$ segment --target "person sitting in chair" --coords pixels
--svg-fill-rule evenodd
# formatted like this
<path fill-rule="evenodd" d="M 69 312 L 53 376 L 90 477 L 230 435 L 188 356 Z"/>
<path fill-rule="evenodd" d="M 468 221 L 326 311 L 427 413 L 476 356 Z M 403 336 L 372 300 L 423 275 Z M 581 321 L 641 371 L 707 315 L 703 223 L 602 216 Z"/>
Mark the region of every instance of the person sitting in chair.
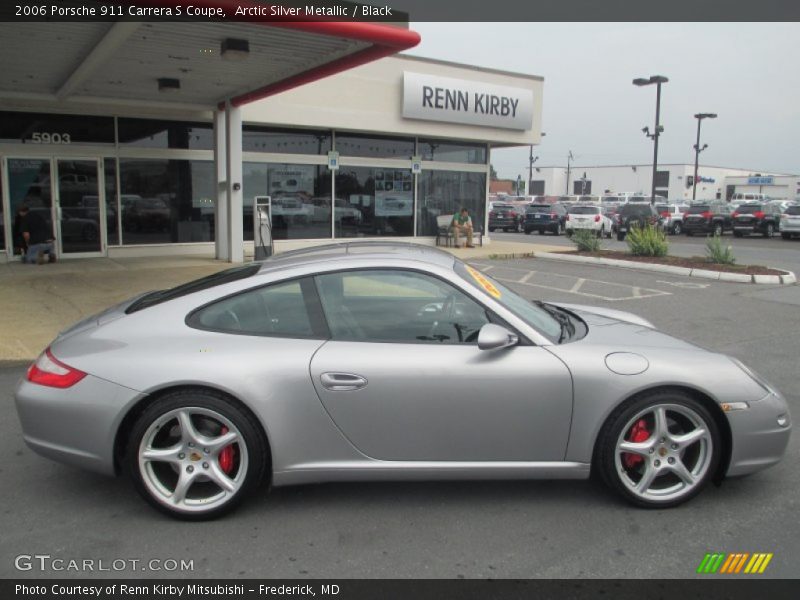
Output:
<path fill-rule="evenodd" d="M 451 226 L 453 232 L 454 244 L 455 247 L 459 247 L 459 239 L 460 235 L 464 235 L 466 238 L 466 247 L 470 248 L 474 248 L 473 241 L 473 225 L 467 208 L 461 208 L 461 210 L 452 217 Z"/>

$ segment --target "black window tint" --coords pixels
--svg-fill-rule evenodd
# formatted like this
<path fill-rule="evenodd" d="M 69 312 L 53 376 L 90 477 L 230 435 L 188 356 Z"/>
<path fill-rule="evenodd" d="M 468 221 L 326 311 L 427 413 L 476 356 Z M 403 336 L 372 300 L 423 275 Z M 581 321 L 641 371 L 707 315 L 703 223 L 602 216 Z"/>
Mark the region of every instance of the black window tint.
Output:
<path fill-rule="evenodd" d="M 785 213 L 789 215 L 800 215 L 800 205 L 796 206 L 790 206 L 786 208 Z"/>
<path fill-rule="evenodd" d="M 491 320 L 482 306 L 454 287 L 433 277 L 412 271 L 390 270 L 366 270 L 335 273 L 317 276 L 317 287 L 328 324 L 333 339 L 378 342 L 419 343 L 477 343 L 477 334 L 480 328 Z"/>
<path fill-rule="evenodd" d="M 296 337 L 308 337 L 314 335 L 302 287 L 299 280 L 254 289 L 229 297 L 199 310 L 192 315 L 188 324 L 199 328 L 238 334 Z"/>
<path fill-rule="evenodd" d="M 701 214 L 705 212 L 709 212 L 712 208 L 708 205 L 694 205 L 689 208 L 687 212 L 690 214 Z"/>

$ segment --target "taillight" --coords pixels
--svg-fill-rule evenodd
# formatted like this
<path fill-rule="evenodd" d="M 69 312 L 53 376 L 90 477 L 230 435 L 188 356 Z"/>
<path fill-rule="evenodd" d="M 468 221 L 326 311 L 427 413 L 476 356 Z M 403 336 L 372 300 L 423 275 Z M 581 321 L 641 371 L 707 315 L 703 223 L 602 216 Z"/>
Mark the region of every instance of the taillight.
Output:
<path fill-rule="evenodd" d="M 45 386 L 59 388 L 68 388 L 80 381 L 86 376 L 86 373 L 71 367 L 57 360 L 52 354 L 48 347 L 30 367 L 27 372 L 27 381 Z"/>
<path fill-rule="evenodd" d="M 569 213 L 566 216 L 565 220 L 568 221 L 570 221 L 570 217 L 571 217 Z"/>
<path fill-rule="evenodd" d="M 551 218 L 557 218 L 558 216 L 558 214 L 554 212 L 551 212 L 550 215 Z"/>
<path fill-rule="evenodd" d="M 596 222 L 600 222 L 601 218 L 601 216 L 599 215 L 595 215 L 594 217 L 594 221 Z"/>
<path fill-rule="evenodd" d="M 734 211 L 732 214 L 732 217 L 738 217 L 740 213 L 738 211 Z"/>
<path fill-rule="evenodd" d="M 758 219 L 762 219 L 765 217 L 765 213 L 762 211 L 757 211 L 753 213 L 755 218 Z"/>
<path fill-rule="evenodd" d="M 712 212 L 708 211 L 706 211 L 702 213 L 702 217 L 706 219 L 711 219 L 712 217 Z"/>
<path fill-rule="evenodd" d="M 660 213 L 661 217 L 668 218 L 670 214 L 668 211 L 665 211 Z"/>
<path fill-rule="evenodd" d="M 491 218 L 496 216 L 496 212 L 494 211 L 490 211 L 489 215 L 490 217 Z"/>

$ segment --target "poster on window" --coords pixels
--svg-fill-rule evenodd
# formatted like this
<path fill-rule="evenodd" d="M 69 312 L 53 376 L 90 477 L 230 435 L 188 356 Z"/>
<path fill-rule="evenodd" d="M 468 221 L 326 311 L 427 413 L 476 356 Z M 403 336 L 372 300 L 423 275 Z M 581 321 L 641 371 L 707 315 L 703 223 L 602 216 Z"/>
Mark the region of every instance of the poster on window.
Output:
<path fill-rule="evenodd" d="M 408 217 L 413 215 L 413 182 L 410 172 L 397 170 L 376 171 L 375 184 L 375 216 L 385 217 L 398 216 Z"/>
<path fill-rule="evenodd" d="M 313 211 L 311 200 L 314 194 L 315 171 L 316 165 L 293 165 L 269 169 L 269 194 L 272 199 L 271 203 L 273 216 L 301 217 L 310 216 Z"/>

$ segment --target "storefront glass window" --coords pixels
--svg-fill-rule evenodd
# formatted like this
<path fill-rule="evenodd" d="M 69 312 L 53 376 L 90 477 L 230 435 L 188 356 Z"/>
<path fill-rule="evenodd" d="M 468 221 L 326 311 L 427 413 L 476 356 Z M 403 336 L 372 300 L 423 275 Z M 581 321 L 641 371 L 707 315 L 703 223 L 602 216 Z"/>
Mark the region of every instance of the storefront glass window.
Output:
<path fill-rule="evenodd" d="M 421 236 L 437 235 L 437 216 L 451 216 L 462 208 L 467 208 L 474 224 L 479 227 L 483 226 L 485 215 L 486 193 L 486 173 L 440 171 L 423 171 L 418 179 L 417 234 Z"/>
<path fill-rule="evenodd" d="M 330 131 L 307 131 L 270 128 L 244 125 L 242 135 L 242 141 L 243 151 L 278 153 L 319 155 L 326 154 L 331 150 L 332 138 Z"/>
<path fill-rule="evenodd" d="M 413 236 L 413 215 L 414 181 L 410 169 L 401 169 L 358 167 L 343 167 L 336 174 L 336 199 L 334 211 L 335 237 L 398 236 Z"/>
<path fill-rule="evenodd" d="M 122 221 L 122 243 L 126 245 L 192 242 L 208 242 L 214 240 L 214 216 L 216 189 L 213 162 L 204 161 L 147 159 L 119 159 Z"/>
<path fill-rule="evenodd" d="M 74 145 L 114 145 L 114 117 L 96 117 L 77 115 L 67 115 L 0 111 L 0 143 L 22 143 L 50 147 L 54 149 Z"/>
<path fill-rule="evenodd" d="M 2 169 L 0 167 L 0 253 L 5 251 L 5 216 L 2 179 L 3 175 Z"/>
<path fill-rule="evenodd" d="M 119 245 L 118 212 L 118 204 L 116 178 L 116 159 L 112 158 L 104 158 L 104 165 L 105 187 L 107 242 L 107 246 L 114 246 Z"/>
<path fill-rule="evenodd" d="M 423 160 L 475 164 L 486 164 L 487 154 L 486 144 L 478 144 L 462 143 L 431 139 L 419 139 L 419 152 Z"/>
<path fill-rule="evenodd" d="M 9 212 L 8 218 L 12 225 L 12 241 L 13 253 L 18 255 L 24 243 L 22 239 L 21 218 L 18 212 L 22 205 L 27 206 L 31 212 L 35 212 L 42 216 L 48 226 L 52 231 L 51 163 L 50 159 L 20 159 L 8 158 L 7 163 L 9 196 L 8 200 Z"/>
<path fill-rule="evenodd" d="M 377 158 L 411 159 L 414 154 L 415 143 L 413 139 L 403 138 L 379 137 L 363 135 L 336 133 L 335 149 L 343 156 L 351 156 Z"/>
<path fill-rule="evenodd" d="M 213 127 L 212 123 L 170 121 L 162 120 L 119 118 L 118 125 L 119 145 L 131 147 L 185 149 L 213 150 Z"/>
<path fill-rule="evenodd" d="M 252 239 L 253 234 L 252 215 L 252 204 L 254 195 L 267 195 L 271 197 L 272 230 L 273 240 L 296 239 L 312 239 L 329 238 L 331 234 L 331 173 L 324 165 L 269 164 L 266 167 L 266 185 L 259 190 L 251 183 L 249 188 L 244 188 L 247 195 L 245 202 L 250 205 L 249 236 L 244 239 Z M 249 209 L 245 205 L 245 216 Z M 245 229 L 248 226 L 245 218 Z M 246 179 L 245 186 L 249 185 Z"/>

